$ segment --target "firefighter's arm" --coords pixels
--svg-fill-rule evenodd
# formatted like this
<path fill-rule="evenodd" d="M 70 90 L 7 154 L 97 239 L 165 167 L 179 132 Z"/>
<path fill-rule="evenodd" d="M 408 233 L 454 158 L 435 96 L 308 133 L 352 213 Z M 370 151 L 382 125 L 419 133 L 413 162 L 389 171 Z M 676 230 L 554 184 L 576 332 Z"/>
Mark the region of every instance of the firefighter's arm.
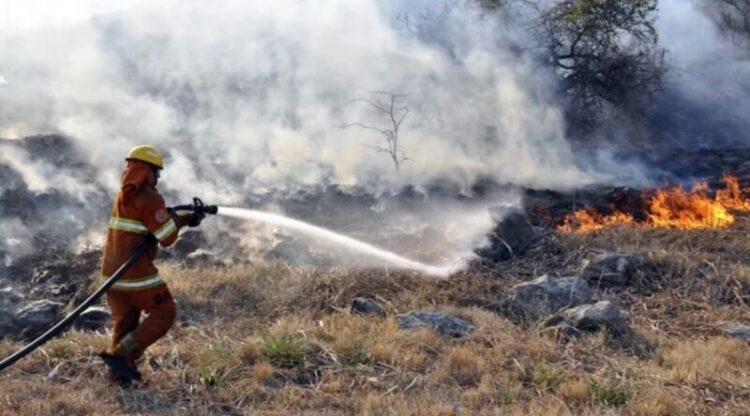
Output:
<path fill-rule="evenodd" d="M 146 209 L 144 222 L 149 232 L 155 236 L 162 246 L 167 247 L 171 246 L 177 239 L 179 228 L 183 227 L 183 222 L 180 217 L 175 218 L 166 208 L 163 198 L 158 195 Z"/>

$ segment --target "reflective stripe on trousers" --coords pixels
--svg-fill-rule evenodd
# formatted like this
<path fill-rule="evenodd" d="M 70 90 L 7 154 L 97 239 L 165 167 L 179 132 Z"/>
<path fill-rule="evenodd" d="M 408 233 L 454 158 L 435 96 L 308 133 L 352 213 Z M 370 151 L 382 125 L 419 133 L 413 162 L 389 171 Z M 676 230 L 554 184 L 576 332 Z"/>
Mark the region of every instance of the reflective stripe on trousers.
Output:
<path fill-rule="evenodd" d="M 162 278 L 158 275 L 151 276 L 139 279 L 133 279 L 121 280 L 115 283 L 112 287 L 113 289 L 132 290 L 139 290 L 151 288 L 165 283 Z M 104 276 L 105 280 L 109 277 Z"/>

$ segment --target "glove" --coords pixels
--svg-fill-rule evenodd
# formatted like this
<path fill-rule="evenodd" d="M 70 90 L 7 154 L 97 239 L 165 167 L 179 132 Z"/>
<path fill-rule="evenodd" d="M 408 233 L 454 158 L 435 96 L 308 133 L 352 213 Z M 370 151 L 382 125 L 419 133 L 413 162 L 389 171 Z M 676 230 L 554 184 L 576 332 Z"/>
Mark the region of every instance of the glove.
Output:
<path fill-rule="evenodd" d="M 202 221 L 205 217 L 205 213 L 197 211 L 194 211 L 190 216 L 187 223 L 188 227 L 196 227 L 200 225 Z"/>

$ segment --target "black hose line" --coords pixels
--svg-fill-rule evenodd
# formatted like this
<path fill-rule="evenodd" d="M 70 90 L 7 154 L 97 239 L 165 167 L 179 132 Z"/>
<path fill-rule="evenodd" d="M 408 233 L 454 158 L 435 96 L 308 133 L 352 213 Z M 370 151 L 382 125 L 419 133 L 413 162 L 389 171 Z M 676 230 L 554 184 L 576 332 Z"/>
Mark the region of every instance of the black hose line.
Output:
<path fill-rule="evenodd" d="M 128 259 L 111 277 L 72 312 L 54 326 L 41 335 L 33 341 L 0 362 L 0 371 L 4 370 L 42 345 L 52 338 L 58 335 L 70 324 L 88 307 L 94 303 L 113 285 L 124 275 L 126 271 L 136 263 L 140 257 L 156 240 L 150 233 L 144 242 L 137 246 L 133 253 Z"/>

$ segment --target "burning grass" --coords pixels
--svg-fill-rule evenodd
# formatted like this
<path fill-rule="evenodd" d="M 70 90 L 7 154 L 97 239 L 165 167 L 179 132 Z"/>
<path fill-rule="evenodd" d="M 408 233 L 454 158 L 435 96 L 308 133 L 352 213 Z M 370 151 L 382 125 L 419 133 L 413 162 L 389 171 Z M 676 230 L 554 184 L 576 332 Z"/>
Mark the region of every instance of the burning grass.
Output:
<path fill-rule="evenodd" d="M 602 214 L 591 208 L 584 208 L 566 216 L 558 229 L 565 232 L 578 233 L 587 233 L 616 225 L 635 226 L 650 228 L 669 228 L 686 230 L 716 228 L 725 228 L 730 226 L 736 221 L 735 212 L 750 213 L 750 199 L 747 195 L 747 190 L 741 189 L 738 178 L 726 174 L 723 178 L 725 187 L 710 195 L 708 184 L 704 182 L 698 183 L 689 192 L 680 186 L 658 189 L 644 199 L 645 215 L 644 219 L 638 219 L 631 213 L 621 211 L 615 206 L 610 214 Z"/>
<path fill-rule="evenodd" d="M 524 257 L 505 262 L 494 269 L 471 270 L 444 282 L 415 279 L 409 275 L 379 271 L 309 270 L 273 264 L 190 270 L 170 263 L 161 268 L 178 300 L 180 319 L 168 336 L 154 345 L 140 365 L 150 383 L 144 387 L 125 390 L 106 385 L 103 368 L 95 354 L 107 344 L 107 335 L 72 331 L 53 341 L 0 375 L 0 413 L 4 415 L 173 414 L 301 414 L 426 415 L 477 414 L 624 415 L 743 414 L 750 399 L 750 346 L 745 342 L 726 338 L 717 328 L 722 321 L 750 322 L 749 221 L 740 215 L 729 229 L 685 230 L 616 227 L 589 234 L 550 234 Z M 597 292 L 597 297 L 611 299 L 631 311 L 633 328 L 655 348 L 655 353 L 641 358 L 632 352 L 611 346 L 603 333 L 561 343 L 538 326 L 521 327 L 477 305 L 498 299 L 514 283 L 546 273 L 569 275 L 577 272 L 583 260 L 603 250 L 639 251 L 648 259 L 633 288 Z M 463 339 L 445 339 L 428 330 L 400 331 L 392 315 L 417 308 L 442 310 L 470 320 L 476 329 Z M 377 297 L 390 315 L 385 319 L 350 314 L 346 306 L 357 294 Z M 0 352 L 7 354 L 20 346 L 16 343 L 0 342 Z"/>

